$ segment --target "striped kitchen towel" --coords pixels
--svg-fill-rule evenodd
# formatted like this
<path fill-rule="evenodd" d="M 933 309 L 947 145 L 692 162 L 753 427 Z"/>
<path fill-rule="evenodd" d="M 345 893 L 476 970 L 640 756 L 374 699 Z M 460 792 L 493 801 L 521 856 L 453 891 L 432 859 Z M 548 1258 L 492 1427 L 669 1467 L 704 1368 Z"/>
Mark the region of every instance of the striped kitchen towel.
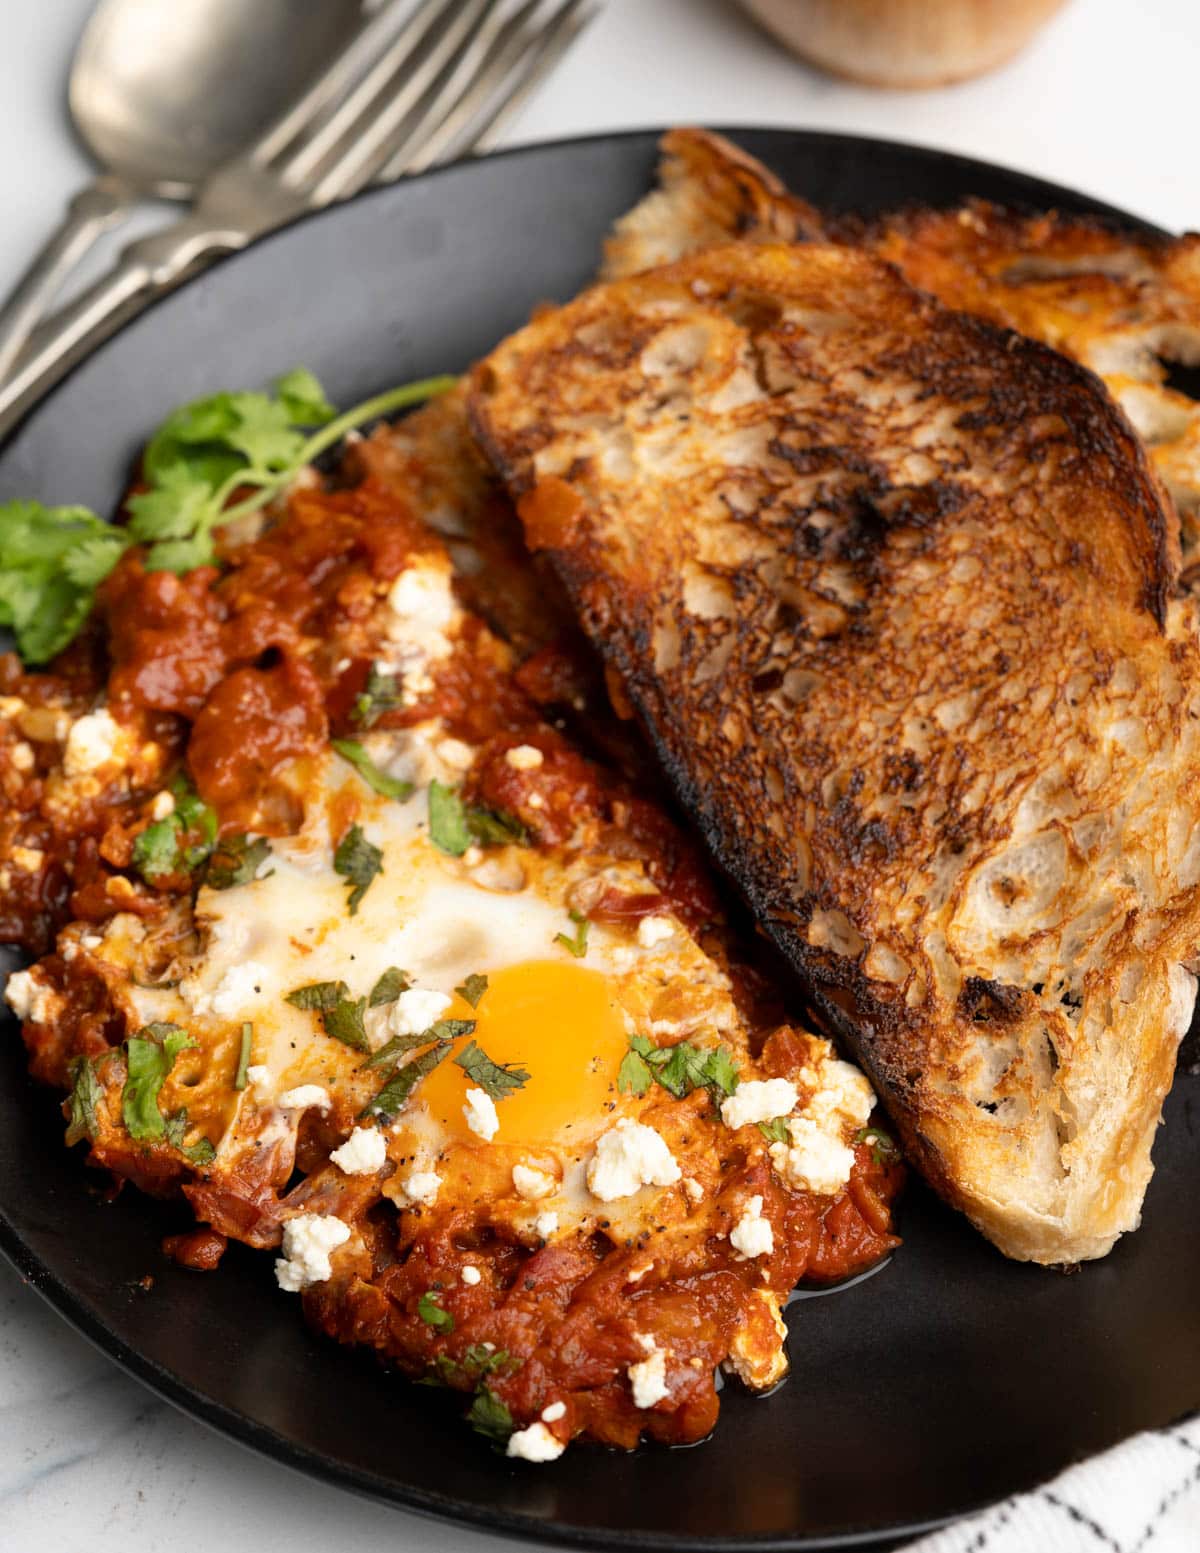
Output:
<path fill-rule="evenodd" d="M 1008 1500 L 990 1510 L 909 1545 L 906 1553 L 1200 1553 L 1200 1413 L 1169 1429 L 1141 1434 L 1121 1445 L 1070 1469 L 1040 1489 Z"/>

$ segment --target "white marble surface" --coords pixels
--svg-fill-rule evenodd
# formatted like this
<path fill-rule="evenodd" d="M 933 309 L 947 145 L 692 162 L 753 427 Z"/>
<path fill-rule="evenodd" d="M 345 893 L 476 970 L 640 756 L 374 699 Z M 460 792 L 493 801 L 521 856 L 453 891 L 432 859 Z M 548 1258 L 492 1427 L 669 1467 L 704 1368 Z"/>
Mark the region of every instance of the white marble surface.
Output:
<path fill-rule="evenodd" d="M 512 131 L 513 140 L 676 121 L 771 123 L 827 127 L 929 143 L 1007 163 L 1084 189 L 1173 228 L 1200 224 L 1200 193 L 1195 174 L 1195 84 L 1200 68 L 1200 11 L 1192 0 L 1075 0 L 1022 58 L 985 81 L 919 94 L 879 93 L 833 83 L 794 63 L 724 0 L 609 0 L 608 9 Z M 0 1552 L 127 1553 L 130 1548 L 219 1547 L 226 1553 L 287 1547 L 289 1553 L 365 1553 L 385 1543 L 418 1553 L 502 1547 L 499 1540 L 447 1528 L 360 1501 L 260 1460 L 187 1419 L 128 1379 L 68 1328 L 0 1262 Z M 89 167 L 62 118 L 63 81 L 72 42 L 89 7 L 87 0 L 0 0 L 6 44 L 0 64 L 0 182 L 6 194 L 0 232 L 0 290 L 7 288 Z"/>

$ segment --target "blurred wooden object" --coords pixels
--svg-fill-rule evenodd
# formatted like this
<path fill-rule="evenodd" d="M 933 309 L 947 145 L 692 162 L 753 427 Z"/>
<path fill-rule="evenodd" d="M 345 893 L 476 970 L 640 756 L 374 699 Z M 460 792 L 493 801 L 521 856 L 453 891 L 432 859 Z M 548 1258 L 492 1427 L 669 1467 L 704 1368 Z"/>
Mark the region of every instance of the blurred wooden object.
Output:
<path fill-rule="evenodd" d="M 1066 0 L 741 0 L 746 9 L 799 56 L 824 70 L 866 84 L 886 87 L 925 88 L 951 83 L 991 70 L 1019 52 Z"/>

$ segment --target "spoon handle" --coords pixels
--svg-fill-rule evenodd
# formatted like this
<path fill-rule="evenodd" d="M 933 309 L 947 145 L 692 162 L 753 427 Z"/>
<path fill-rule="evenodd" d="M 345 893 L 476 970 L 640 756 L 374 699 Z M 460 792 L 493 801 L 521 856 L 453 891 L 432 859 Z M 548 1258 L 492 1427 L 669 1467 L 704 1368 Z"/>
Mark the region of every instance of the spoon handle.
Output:
<path fill-rule="evenodd" d="M 78 263 L 100 235 L 119 220 L 137 198 L 137 189 L 113 176 L 103 176 L 74 195 L 61 225 L 38 253 L 0 310 L 0 383 L 9 375 L 32 331 L 43 316 L 70 270 Z"/>

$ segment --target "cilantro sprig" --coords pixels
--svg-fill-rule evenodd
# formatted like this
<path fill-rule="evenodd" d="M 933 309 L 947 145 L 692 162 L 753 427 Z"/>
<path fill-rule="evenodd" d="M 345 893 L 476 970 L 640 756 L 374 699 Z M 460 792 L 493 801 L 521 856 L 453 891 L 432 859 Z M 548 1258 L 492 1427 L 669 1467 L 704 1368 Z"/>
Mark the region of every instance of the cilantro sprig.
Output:
<path fill-rule="evenodd" d="M 657 1047 L 646 1037 L 635 1033 L 628 1037 L 630 1048 L 618 1069 L 618 1090 L 640 1096 L 648 1091 L 652 1083 L 656 1083 L 677 1099 L 684 1098 L 697 1088 L 707 1088 L 716 1103 L 734 1092 L 738 1083 L 738 1075 L 728 1051 L 722 1046 L 703 1050 L 685 1041 L 666 1047 Z"/>
<path fill-rule="evenodd" d="M 383 854 L 381 849 L 367 839 L 361 827 L 356 823 L 347 830 L 336 847 L 333 862 L 334 870 L 352 885 L 346 901 L 351 916 L 355 915 L 362 900 L 375 877 L 383 871 Z"/>
<path fill-rule="evenodd" d="M 27 665 L 44 664 L 70 644 L 85 622 L 98 589 L 131 544 L 146 545 L 146 568 L 181 573 L 215 562 L 215 529 L 257 512 L 295 479 L 298 472 L 363 423 L 389 416 L 448 390 L 456 380 L 444 375 L 396 387 L 337 415 L 311 371 L 299 367 L 276 381 L 273 393 L 219 392 L 174 410 L 147 443 L 141 466 L 145 487 L 127 501 L 128 524 L 116 528 L 82 505 L 50 506 L 24 499 L 0 504 L 0 625 L 12 628 L 20 655 Z"/>
<path fill-rule="evenodd" d="M 428 790 L 429 836 L 434 845 L 451 856 L 462 856 L 474 841 L 482 845 L 526 844 L 529 840 L 527 830 L 516 817 L 504 812 L 466 803 L 458 790 L 434 780 Z"/>
<path fill-rule="evenodd" d="M 174 807 L 169 815 L 148 825 L 133 841 L 132 864 L 148 883 L 192 872 L 212 856 L 217 836 L 217 814 L 199 797 L 186 772 L 178 771 L 167 787 L 174 799 Z"/>
<path fill-rule="evenodd" d="M 422 1321 L 441 1334 L 448 1335 L 454 1332 L 455 1324 L 454 1317 L 439 1304 L 436 1293 L 430 1289 L 422 1293 L 418 1302 L 418 1313 Z"/>
<path fill-rule="evenodd" d="M 590 923 L 586 916 L 573 907 L 568 914 L 575 929 L 573 935 L 562 932 L 555 934 L 553 942 L 562 945 L 574 958 L 582 958 L 586 956 Z"/>
<path fill-rule="evenodd" d="M 167 1022 L 151 1022 L 125 1041 L 126 1079 L 122 1093 L 122 1118 L 131 1137 L 138 1142 L 165 1141 L 198 1166 L 209 1164 L 215 1157 L 215 1150 L 209 1139 L 203 1138 L 190 1145 L 185 1142 L 189 1119 L 186 1106 L 166 1116 L 160 1108 L 160 1092 L 180 1052 L 198 1047 L 196 1039 L 181 1027 Z M 90 1106 L 93 1127 L 95 1094 L 88 1094 L 81 1101 L 81 1122 L 86 1132 L 88 1123 L 87 1112 Z M 82 1074 L 82 1068 L 77 1074 L 77 1083 Z"/>
<path fill-rule="evenodd" d="M 360 743 L 345 739 L 333 739 L 331 743 L 334 750 L 355 769 L 366 784 L 381 796 L 401 801 L 411 797 L 415 785 L 409 781 L 392 777 L 377 767 Z"/>

